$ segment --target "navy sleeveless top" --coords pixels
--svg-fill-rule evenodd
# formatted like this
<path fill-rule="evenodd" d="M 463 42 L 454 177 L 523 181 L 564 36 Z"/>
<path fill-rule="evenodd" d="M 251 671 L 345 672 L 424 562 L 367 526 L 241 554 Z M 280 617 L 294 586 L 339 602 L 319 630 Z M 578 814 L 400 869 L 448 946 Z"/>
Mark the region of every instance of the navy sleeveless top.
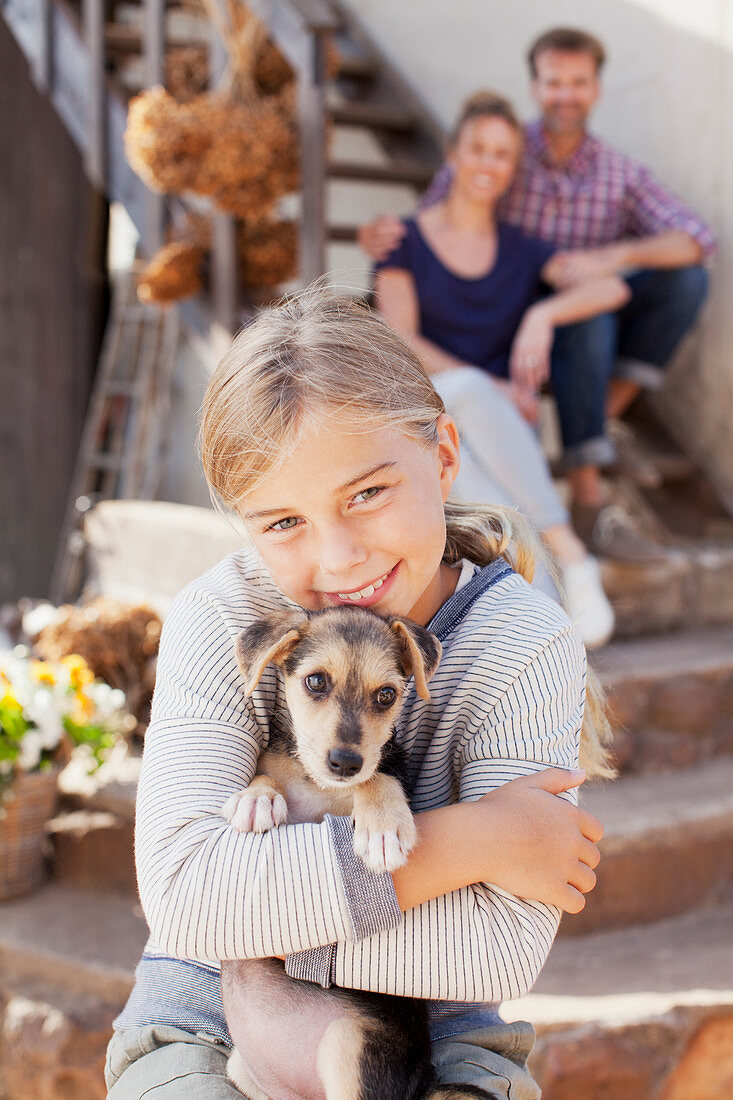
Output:
<path fill-rule="evenodd" d="M 420 334 L 465 363 L 480 367 L 494 375 L 507 377 L 511 343 L 525 310 L 542 295 L 544 287 L 540 273 L 546 262 L 558 250 L 554 244 L 525 236 L 518 228 L 501 223 L 497 226 L 498 246 L 494 265 L 486 274 L 477 278 L 466 278 L 453 272 L 444 265 L 424 238 L 415 219 L 409 218 L 405 220 L 406 233 L 399 245 L 383 260 L 375 265 L 377 269 L 397 268 L 408 271 L 413 277 L 419 306 Z"/>

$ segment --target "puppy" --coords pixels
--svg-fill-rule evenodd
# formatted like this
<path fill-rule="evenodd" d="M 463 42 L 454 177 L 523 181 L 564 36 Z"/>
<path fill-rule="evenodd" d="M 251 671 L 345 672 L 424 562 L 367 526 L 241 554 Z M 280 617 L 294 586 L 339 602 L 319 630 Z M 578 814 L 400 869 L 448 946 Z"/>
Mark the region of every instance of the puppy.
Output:
<path fill-rule="evenodd" d="M 363 608 L 337 607 L 316 613 L 290 612 L 252 625 L 236 639 L 237 661 L 251 695 L 268 663 L 281 667 L 290 722 L 272 730 L 251 785 L 228 800 L 221 811 L 236 830 L 263 832 L 286 822 L 320 821 L 326 813 L 353 816 L 355 853 L 375 872 L 391 871 L 404 863 L 416 841 L 416 830 L 405 792 L 406 760 L 393 731 L 408 678 L 413 675 L 419 696 L 429 700 L 427 682 L 440 661 L 440 642 L 424 628 L 397 616 L 385 619 Z M 270 1100 L 256 1081 L 269 1081 L 269 1091 L 279 1098 L 317 1100 L 417 1100 L 423 1098 L 487 1096 L 469 1086 L 434 1088 L 426 1003 L 418 1000 L 316 985 L 290 978 L 279 959 L 223 961 L 222 992 L 226 1016 L 235 1045 L 227 1073 L 249 1100 Z"/>

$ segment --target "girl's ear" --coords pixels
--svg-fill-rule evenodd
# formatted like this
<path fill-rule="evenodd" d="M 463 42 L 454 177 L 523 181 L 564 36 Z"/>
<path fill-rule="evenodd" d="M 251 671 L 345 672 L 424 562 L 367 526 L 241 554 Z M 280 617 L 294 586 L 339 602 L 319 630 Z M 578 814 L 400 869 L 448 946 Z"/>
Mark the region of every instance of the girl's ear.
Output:
<path fill-rule="evenodd" d="M 390 629 L 397 635 L 401 648 L 401 665 L 403 673 L 407 676 L 414 675 L 416 689 L 421 698 L 426 700 L 430 699 L 427 683 L 435 671 L 439 663 L 442 651 L 441 645 L 438 639 L 423 627 L 408 619 L 395 616 L 389 618 Z"/>
<path fill-rule="evenodd" d="M 438 457 L 440 465 L 439 471 L 442 499 L 445 504 L 458 474 L 460 467 L 460 441 L 456 423 L 450 415 L 443 413 L 437 418 L 436 425 L 438 433 Z"/>
<path fill-rule="evenodd" d="M 266 666 L 271 663 L 281 664 L 291 652 L 302 636 L 303 630 L 308 621 L 306 613 L 299 611 L 289 611 L 275 615 L 269 619 L 255 622 L 238 636 L 235 647 L 237 662 L 245 681 L 245 695 L 250 697 L 257 685 Z"/>

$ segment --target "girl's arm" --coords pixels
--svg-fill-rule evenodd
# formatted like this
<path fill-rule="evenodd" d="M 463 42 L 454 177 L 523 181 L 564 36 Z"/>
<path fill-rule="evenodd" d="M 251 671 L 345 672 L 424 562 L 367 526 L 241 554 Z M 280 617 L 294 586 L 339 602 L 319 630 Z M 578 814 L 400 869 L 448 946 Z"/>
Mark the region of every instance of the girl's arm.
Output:
<path fill-rule="evenodd" d="M 608 275 L 559 290 L 536 303 L 525 311 L 512 343 L 509 366 L 511 378 L 523 389 L 537 391 L 550 376 L 550 356 L 555 328 L 619 309 L 630 299 L 630 292 L 626 283 L 617 275 Z M 543 279 L 553 285 L 555 281 L 555 257 L 551 257 L 542 272 Z"/>
<path fill-rule="evenodd" d="M 585 779 L 584 772 L 553 768 L 516 778 L 474 801 L 459 803 L 416 815 L 419 840 L 406 865 L 392 873 L 398 903 L 403 911 L 474 882 L 491 882 L 519 896 L 540 899 L 569 913 L 579 913 L 585 906 L 584 893 L 594 888 L 596 878 L 593 870 L 601 859 L 597 844 L 604 832 L 599 821 L 592 815 L 558 796 L 578 786 Z M 465 837 L 471 837 L 473 842 L 467 846 Z"/>
<path fill-rule="evenodd" d="M 251 701 L 244 697 L 242 680 L 233 653 L 237 633 L 278 606 L 276 594 L 255 590 L 243 600 L 248 585 L 239 569 L 225 562 L 219 569 L 217 588 L 192 586 L 175 600 L 163 626 L 152 718 L 146 737 L 136 816 L 136 858 L 141 901 L 156 946 L 175 957 L 205 960 L 285 955 L 330 942 L 352 938 L 401 919 L 391 882 L 377 875 L 366 876 L 371 897 L 380 899 L 388 886 L 386 903 L 380 906 L 380 924 L 371 924 L 349 907 L 336 850 L 333 822 L 287 826 L 263 835 L 237 833 L 222 817 L 221 808 L 228 797 L 250 783 L 273 714 L 279 709 L 275 670 L 266 670 Z"/>
<path fill-rule="evenodd" d="M 399 333 L 406 338 L 421 360 L 428 373 L 433 374 L 469 365 L 439 347 L 421 335 L 419 329 L 419 307 L 413 276 L 407 270 L 395 268 L 387 268 L 377 272 L 375 283 L 375 299 L 377 307 L 391 326 Z"/>

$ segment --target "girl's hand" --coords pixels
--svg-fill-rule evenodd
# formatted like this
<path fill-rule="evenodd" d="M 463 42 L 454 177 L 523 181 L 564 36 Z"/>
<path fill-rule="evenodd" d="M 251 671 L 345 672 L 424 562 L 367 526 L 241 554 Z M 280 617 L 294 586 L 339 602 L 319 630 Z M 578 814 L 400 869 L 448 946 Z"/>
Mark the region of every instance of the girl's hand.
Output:
<path fill-rule="evenodd" d="M 550 356 L 554 334 L 554 327 L 542 304 L 539 303 L 526 311 L 513 340 L 509 361 L 510 376 L 520 389 L 534 393 L 538 392 L 542 385 L 550 377 Z"/>
<path fill-rule="evenodd" d="M 584 772 L 551 768 L 509 782 L 482 797 L 474 804 L 480 812 L 490 815 L 492 850 L 487 855 L 487 874 L 484 879 L 515 895 L 554 905 L 569 913 L 579 913 L 585 906 L 584 894 L 592 890 L 596 882 L 594 871 L 601 857 L 597 844 L 603 834 L 603 827 L 595 816 L 556 796 L 584 782 Z M 496 839 L 498 827 L 499 844 Z"/>

